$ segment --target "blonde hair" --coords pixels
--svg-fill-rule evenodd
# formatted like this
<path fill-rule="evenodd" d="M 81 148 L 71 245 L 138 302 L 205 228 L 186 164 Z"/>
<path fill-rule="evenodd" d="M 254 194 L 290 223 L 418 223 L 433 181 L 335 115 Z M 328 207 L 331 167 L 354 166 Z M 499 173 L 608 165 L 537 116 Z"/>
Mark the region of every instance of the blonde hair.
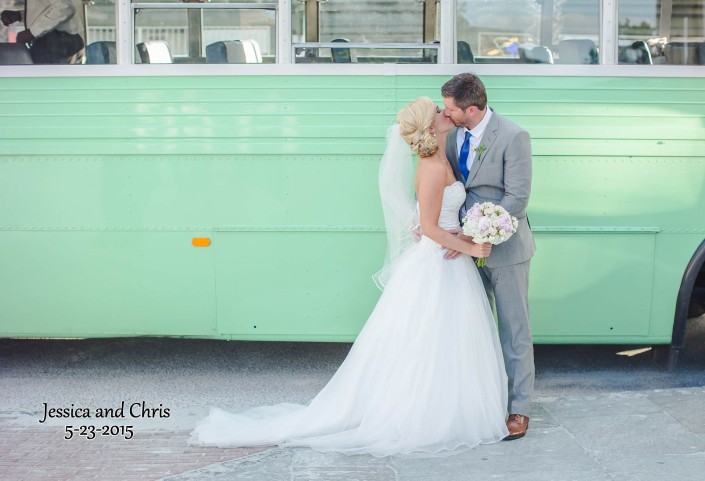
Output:
<path fill-rule="evenodd" d="M 420 157 L 428 157 L 434 154 L 438 149 L 437 139 L 430 131 L 436 112 L 436 104 L 428 97 L 419 97 L 401 109 L 397 115 L 397 121 L 400 126 L 400 132 L 405 141 L 409 144 L 413 151 Z"/>

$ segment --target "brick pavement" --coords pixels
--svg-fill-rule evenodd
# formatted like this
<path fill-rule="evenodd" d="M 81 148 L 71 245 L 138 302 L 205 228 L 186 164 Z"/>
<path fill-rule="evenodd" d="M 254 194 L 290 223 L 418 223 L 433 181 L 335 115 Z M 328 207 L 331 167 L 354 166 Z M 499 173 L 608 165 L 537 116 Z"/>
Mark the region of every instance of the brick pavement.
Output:
<path fill-rule="evenodd" d="M 132 439 L 126 440 L 121 437 L 97 436 L 92 439 L 74 435 L 72 439 L 65 440 L 63 427 L 30 427 L 13 424 L 12 419 L 4 418 L 0 420 L 0 478 L 4 481 L 37 481 L 41 480 L 66 481 L 102 480 L 107 481 L 158 480 L 164 477 L 181 473 L 213 464 L 244 457 L 270 448 L 224 448 L 188 446 L 189 431 L 135 431 Z"/>
<path fill-rule="evenodd" d="M 42 427 L 18 420 L 27 412 L 0 412 L 0 479 L 9 481 L 42 480 L 95 480 L 232 481 L 236 479 L 259 481 L 321 480 L 332 481 L 483 481 L 499 479 L 530 481 L 701 481 L 705 470 L 705 417 L 697 415 L 705 410 L 705 387 L 693 387 L 635 392 L 598 393 L 591 395 L 536 398 L 532 404 L 531 429 L 523 440 L 481 446 L 446 457 L 395 457 L 347 456 L 337 453 L 320 453 L 304 448 L 229 449 L 187 446 L 188 432 L 182 427 L 169 430 L 139 429 L 131 440 L 114 437 L 64 440 L 63 427 Z"/>

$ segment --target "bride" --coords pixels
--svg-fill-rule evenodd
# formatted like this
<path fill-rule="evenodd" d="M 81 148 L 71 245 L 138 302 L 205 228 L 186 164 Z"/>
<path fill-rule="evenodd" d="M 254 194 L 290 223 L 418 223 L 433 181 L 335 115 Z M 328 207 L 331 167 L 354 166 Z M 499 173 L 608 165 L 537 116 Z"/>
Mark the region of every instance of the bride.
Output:
<path fill-rule="evenodd" d="M 375 278 L 385 290 L 337 373 L 308 405 L 284 403 L 231 413 L 215 408 L 192 432 L 190 443 L 223 446 L 306 446 L 322 452 L 334 451 L 349 454 L 369 454 L 377 456 L 457 452 L 480 444 L 496 442 L 506 437 L 505 411 L 507 400 L 507 382 L 495 322 L 477 269 L 470 256 L 488 257 L 491 246 L 466 242 L 447 231 L 459 228 L 458 213 L 466 194 L 462 182 L 457 182 L 444 154 L 446 134 L 454 126 L 429 97 L 420 97 L 403 108 L 397 115 L 397 123 L 388 130 L 388 144 L 380 166 L 380 187 L 388 239 L 388 252 L 386 266 Z M 415 182 L 418 210 L 411 191 L 413 170 L 411 153 L 404 140 L 419 157 Z M 467 254 L 450 261 L 443 258 L 443 246 Z M 423 235 L 418 243 L 413 241 L 410 234 L 418 217 Z"/>

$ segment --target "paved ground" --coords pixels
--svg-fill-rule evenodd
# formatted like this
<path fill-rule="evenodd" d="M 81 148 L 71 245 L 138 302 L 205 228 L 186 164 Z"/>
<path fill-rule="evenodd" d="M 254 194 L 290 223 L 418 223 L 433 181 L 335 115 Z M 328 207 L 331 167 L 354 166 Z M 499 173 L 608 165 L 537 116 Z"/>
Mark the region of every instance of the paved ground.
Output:
<path fill-rule="evenodd" d="M 687 349 L 676 372 L 668 373 L 652 363 L 649 349 L 636 346 L 536 346 L 537 384 L 529 434 L 521 440 L 479 447 L 472 451 L 438 459 L 381 458 L 320 454 L 307 449 L 227 449 L 187 446 L 188 430 L 214 405 L 234 410 L 285 401 L 306 403 L 328 380 L 349 349 L 349 344 L 266 343 L 165 339 L 129 339 L 69 341 L 0 340 L 0 479 L 15 481 L 47 479 L 60 480 L 188 480 L 221 481 L 235 479 L 266 480 L 487 480 L 517 478 L 524 480 L 701 480 L 705 469 L 705 317 L 690 326 Z M 106 419 L 55 418 L 41 424 L 45 405 L 56 408 L 114 409 Z M 133 426 L 132 440 L 119 435 L 90 437 L 90 427 L 66 440 L 66 426 L 113 426 Z"/>
<path fill-rule="evenodd" d="M 234 479 L 273 481 L 322 479 L 327 480 L 373 480 L 444 481 L 514 479 L 537 481 L 560 480 L 628 481 L 701 480 L 705 469 L 705 419 L 688 414 L 694 408 L 701 412 L 705 406 L 705 388 L 689 388 L 685 389 L 538 399 L 533 406 L 531 431 L 521 440 L 479 447 L 469 452 L 441 459 L 408 459 L 320 454 L 307 449 L 276 449 L 167 478 L 171 481 L 223 481 Z"/>

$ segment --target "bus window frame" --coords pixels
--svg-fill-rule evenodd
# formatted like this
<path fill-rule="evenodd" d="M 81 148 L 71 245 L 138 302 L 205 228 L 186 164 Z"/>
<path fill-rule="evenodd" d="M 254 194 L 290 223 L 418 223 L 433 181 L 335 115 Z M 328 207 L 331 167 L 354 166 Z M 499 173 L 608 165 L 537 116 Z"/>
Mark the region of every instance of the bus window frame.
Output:
<path fill-rule="evenodd" d="M 470 70 L 479 76 L 532 77 L 596 77 L 703 78 L 703 66 L 669 65 L 560 65 L 526 64 L 368 64 L 361 63 L 325 64 L 300 64 L 151 64 L 147 67 L 141 64 L 116 65 L 8 65 L 0 68 L 4 77 L 10 78 L 35 77 L 148 77 L 253 76 L 377 76 L 451 76 Z"/>
<path fill-rule="evenodd" d="M 456 64 L 456 0 L 440 0 L 440 43 L 424 48 L 438 48 L 438 64 L 328 64 L 296 64 L 293 52 L 296 46 L 308 44 L 292 44 L 291 18 L 292 2 L 298 0 L 278 0 L 266 3 L 227 3 L 217 4 L 195 3 L 157 3 L 141 2 L 133 4 L 130 0 L 117 0 L 115 4 L 117 11 L 116 39 L 117 63 L 105 65 L 6 65 L 0 67 L 5 77 L 160 76 L 261 75 L 453 75 L 470 69 L 479 75 L 532 76 L 640 77 L 703 77 L 703 65 L 620 65 L 617 61 L 617 40 L 618 0 L 603 0 L 600 4 L 600 34 L 599 47 L 603 53 L 599 65 L 536 64 Z M 275 9 L 276 64 L 150 64 L 134 64 L 134 8 L 176 8 Z M 374 44 L 366 44 L 364 48 L 374 48 Z"/>
<path fill-rule="evenodd" d="M 121 21 L 118 27 L 119 38 L 129 38 L 129 47 L 120 42 L 117 48 L 118 65 L 122 65 L 120 59 L 127 64 L 135 64 L 135 15 L 137 10 L 256 10 L 270 10 L 275 12 L 275 59 L 279 58 L 279 9 L 281 1 L 277 2 L 257 3 L 203 3 L 197 2 L 179 3 L 175 2 L 163 3 L 137 2 L 133 3 L 121 1 L 120 3 L 129 3 L 129 17 L 125 23 Z M 126 27 L 130 29 L 129 32 L 120 31 Z M 120 49 L 127 50 L 121 53 Z"/>

